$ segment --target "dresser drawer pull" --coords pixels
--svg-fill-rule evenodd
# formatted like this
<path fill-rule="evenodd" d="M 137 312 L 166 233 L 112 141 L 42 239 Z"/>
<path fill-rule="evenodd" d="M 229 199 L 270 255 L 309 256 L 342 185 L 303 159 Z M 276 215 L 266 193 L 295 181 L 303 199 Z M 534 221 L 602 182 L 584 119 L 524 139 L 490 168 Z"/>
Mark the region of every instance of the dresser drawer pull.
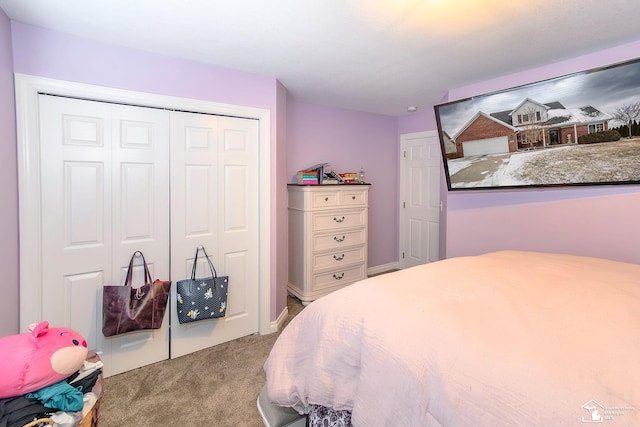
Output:
<path fill-rule="evenodd" d="M 333 220 L 338 223 L 342 223 L 345 219 L 345 218 L 343 215 L 341 218 L 333 217 Z"/>
<path fill-rule="evenodd" d="M 345 256 L 345 254 L 343 254 L 340 256 L 333 255 L 334 260 L 339 261 L 343 260 Z"/>
<path fill-rule="evenodd" d="M 333 274 L 333 278 L 337 280 L 339 280 L 343 278 L 344 276 L 344 272 L 339 275 Z"/>
<path fill-rule="evenodd" d="M 356 196 L 352 196 L 352 200 L 356 200 Z"/>
<path fill-rule="evenodd" d="M 337 242 L 343 242 L 345 240 L 346 236 L 343 235 L 342 238 L 340 238 L 336 236 L 335 235 L 333 239 Z"/>
<path fill-rule="evenodd" d="M 327 197 L 325 197 L 324 200 L 326 202 L 328 202 L 329 198 Z"/>

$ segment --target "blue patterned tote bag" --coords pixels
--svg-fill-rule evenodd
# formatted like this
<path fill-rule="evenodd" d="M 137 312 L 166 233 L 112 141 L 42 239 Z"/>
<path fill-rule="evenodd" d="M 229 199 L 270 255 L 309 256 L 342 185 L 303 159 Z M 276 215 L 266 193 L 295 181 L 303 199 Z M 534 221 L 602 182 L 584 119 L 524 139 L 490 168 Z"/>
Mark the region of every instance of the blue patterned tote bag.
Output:
<path fill-rule="evenodd" d="M 228 276 L 218 276 L 211 260 L 207 254 L 203 246 L 199 246 L 196 251 L 192 269 L 191 278 L 177 281 L 177 311 L 178 319 L 181 324 L 210 319 L 224 317 L 226 312 L 228 293 L 228 284 L 229 280 Z M 202 251 L 209 265 L 211 272 L 211 277 L 199 278 L 195 277 L 199 251 Z"/>

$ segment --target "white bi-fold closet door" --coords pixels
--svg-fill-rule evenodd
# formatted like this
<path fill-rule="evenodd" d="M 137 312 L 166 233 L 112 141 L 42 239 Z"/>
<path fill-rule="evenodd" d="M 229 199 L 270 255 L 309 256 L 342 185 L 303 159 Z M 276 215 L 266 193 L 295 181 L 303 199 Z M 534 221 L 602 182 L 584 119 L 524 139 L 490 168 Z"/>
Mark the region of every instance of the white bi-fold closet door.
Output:
<path fill-rule="evenodd" d="M 256 120 L 177 112 L 171 112 L 170 166 L 171 172 L 171 276 L 174 281 L 190 276 L 197 245 L 204 245 L 219 274 L 229 276 L 229 291 L 226 317 L 222 319 L 179 325 L 176 310 L 171 311 L 171 357 L 176 357 L 217 344 L 258 332 L 259 316 L 259 279 L 258 136 L 258 124 Z M 208 264 L 199 256 L 198 277 L 210 274 Z M 171 303 L 175 309 L 176 289 L 173 285 Z"/>
<path fill-rule="evenodd" d="M 258 331 L 258 125 L 256 120 L 191 113 L 43 95 L 39 95 L 41 222 L 41 307 L 37 316 L 57 326 L 67 326 L 79 331 L 87 339 L 90 348 L 99 351 L 105 364 L 105 375 L 112 375 L 172 357 L 176 357 Z M 180 325 L 175 314 L 175 285 L 162 329 L 136 333 L 108 338 L 102 336 L 101 291 L 103 284 L 121 284 L 131 255 L 137 250 L 143 251 L 153 277 L 175 282 L 190 275 L 195 250 L 198 245 L 205 246 L 220 274 L 231 276 L 227 315 L 223 319 Z M 199 276 L 207 274 L 203 261 L 198 267 Z M 137 267 L 134 282 L 141 277 L 141 269 Z"/>

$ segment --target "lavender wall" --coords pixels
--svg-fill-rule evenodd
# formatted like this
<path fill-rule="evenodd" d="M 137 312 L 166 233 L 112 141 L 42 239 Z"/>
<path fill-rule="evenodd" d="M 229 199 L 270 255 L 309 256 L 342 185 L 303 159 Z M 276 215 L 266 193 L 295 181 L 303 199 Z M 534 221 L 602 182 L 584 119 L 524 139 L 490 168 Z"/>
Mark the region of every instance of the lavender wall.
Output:
<path fill-rule="evenodd" d="M 4 13 L 0 10 L 0 94 L 0 153 L 0 198 L 2 205 L 0 212 L 0 234 L 2 238 L 0 261 L 0 270 L 2 277 L 0 284 L 0 312 L 2 316 L 0 323 L 0 336 L 14 334 L 19 331 L 19 301 L 18 224 L 17 174 L 16 139 L 13 68 L 10 21 Z"/>
<path fill-rule="evenodd" d="M 431 106 L 424 111 L 408 114 L 398 118 L 398 132 L 400 135 L 405 134 L 420 132 L 428 130 L 435 130 L 437 126 L 436 124 L 435 111 Z"/>
<path fill-rule="evenodd" d="M 365 168 L 367 182 L 372 184 L 369 195 L 370 208 L 369 213 L 369 235 L 368 258 L 369 268 L 397 262 L 398 258 L 398 173 L 397 165 L 398 149 L 397 121 L 394 117 L 364 113 L 326 107 L 290 100 L 287 106 L 287 171 L 289 183 L 298 170 L 318 163 L 329 162 L 330 168 L 338 172 L 358 172 L 361 167 Z"/>
<path fill-rule="evenodd" d="M 164 56 L 84 39 L 12 21 L 12 32 L 14 43 L 14 62 L 15 72 L 69 81 L 99 85 L 109 87 L 224 103 L 271 109 L 275 117 L 276 105 L 276 79 L 240 72 L 195 62 L 176 59 Z M 272 117 L 272 130 L 276 130 L 274 117 Z"/>
<path fill-rule="evenodd" d="M 579 187 L 549 190 L 466 192 L 447 193 L 447 206 L 446 255 L 450 257 L 475 254 L 502 249 L 538 250 L 601 257 L 630 262 L 640 263 L 640 228 L 637 223 L 640 210 L 640 186 L 608 186 L 604 187 Z M 538 68 L 451 90 L 448 97 L 451 101 L 615 63 L 635 58 L 640 50 L 640 41 Z"/>
<path fill-rule="evenodd" d="M 283 127 L 278 118 L 278 99 L 282 98 L 282 90 L 275 79 L 225 69 L 194 62 L 175 59 L 154 54 L 91 41 L 12 21 L 13 52 L 14 70 L 19 73 L 123 89 L 267 109 L 271 110 L 271 171 L 283 170 L 285 141 L 278 131 L 283 131 Z M 287 306 L 275 296 L 286 294 L 287 272 L 286 264 L 277 261 L 281 256 L 278 252 L 284 245 L 273 242 L 271 246 L 272 261 L 271 266 L 272 301 L 278 301 L 275 307 L 272 303 L 270 316 L 272 320 Z M 276 172 L 272 177 L 271 197 L 275 204 L 272 208 L 272 215 L 279 215 L 286 207 L 286 189 L 284 175 Z M 274 241 L 281 232 L 278 228 L 279 221 L 273 220 L 270 233 Z M 9 198 L 16 198 L 17 188 L 15 184 L 9 187 Z M 17 292 L 18 282 L 4 281 L 12 286 L 11 292 Z M 17 227 L 17 222 L 11 222 L 8 227 Z M 15 164 L 14 152 L 9 158 Z M 17 248 L 11 255 L 17 258 Z"/>

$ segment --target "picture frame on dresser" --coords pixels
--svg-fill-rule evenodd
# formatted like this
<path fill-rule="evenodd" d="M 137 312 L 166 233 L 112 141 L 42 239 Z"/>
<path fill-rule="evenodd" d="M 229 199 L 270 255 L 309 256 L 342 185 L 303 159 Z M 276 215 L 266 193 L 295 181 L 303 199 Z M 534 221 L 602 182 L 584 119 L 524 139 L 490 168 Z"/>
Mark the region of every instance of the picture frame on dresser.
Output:
<path fill-rule="evenodd" d="M 306 305 L 314 300 L 367 277 L 368 208 L 368 195 L 371 184 L 308 185 L 288 184 L 289 265 L 288 292 Z"/>

